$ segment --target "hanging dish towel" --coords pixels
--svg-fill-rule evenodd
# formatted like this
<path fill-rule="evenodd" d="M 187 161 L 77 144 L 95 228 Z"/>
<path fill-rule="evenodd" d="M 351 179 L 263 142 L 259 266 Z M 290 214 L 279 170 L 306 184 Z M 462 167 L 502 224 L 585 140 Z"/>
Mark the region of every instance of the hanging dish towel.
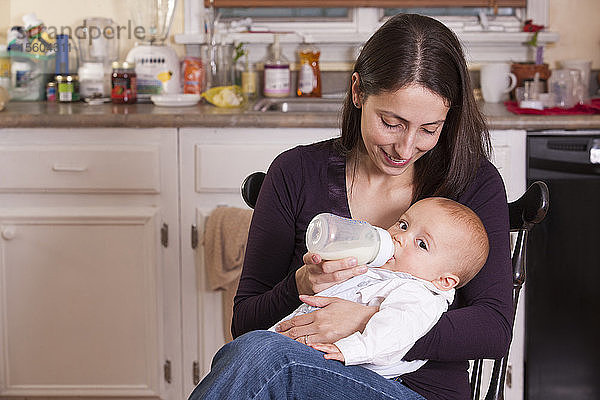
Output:
<path fill-rule="evenodd" d="M 205 224 L 204 241 L 204 260 L 208 283 L 210 290 L 223 290 L 223 329 L 226 342 L 231 341 L 231 325 L 233 309 L 233 301 L 237 288 L 242 269 L 249 227 L 252 215 L 252 210 L 233 207 L 217 207 L 208 217 Z"/>

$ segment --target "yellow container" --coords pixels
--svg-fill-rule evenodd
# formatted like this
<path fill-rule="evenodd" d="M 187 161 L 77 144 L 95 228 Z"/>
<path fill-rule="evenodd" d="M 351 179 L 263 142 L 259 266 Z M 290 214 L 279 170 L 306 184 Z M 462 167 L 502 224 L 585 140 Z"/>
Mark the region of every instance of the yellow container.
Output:
<path fill-rule="evenodd" d="M 8 90 L 10 88 L 11 66 L 11 62 L 9 54 L 6 50 L 6 46 L 2 46 L 0 49 L 0 87 L 3 87 Z"/>

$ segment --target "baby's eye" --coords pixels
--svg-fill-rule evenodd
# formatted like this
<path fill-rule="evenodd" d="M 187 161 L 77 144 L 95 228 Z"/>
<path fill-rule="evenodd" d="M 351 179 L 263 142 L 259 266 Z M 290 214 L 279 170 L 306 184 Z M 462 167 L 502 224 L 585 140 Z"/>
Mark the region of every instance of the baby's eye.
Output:
<path fill-rule="evenodd" d="M 426 242 L 425 241 L 421 239 L 417 239 L 417 243 L 419 247 L 427 251 L 428 250 L 428 246 Z"/>
<path fill-rule="evenodd" d="M 404 221 L 401 220 L 397 222 L 398 226 L 401 230 L 406 231 L 408 228 L 408 224 Z"/>

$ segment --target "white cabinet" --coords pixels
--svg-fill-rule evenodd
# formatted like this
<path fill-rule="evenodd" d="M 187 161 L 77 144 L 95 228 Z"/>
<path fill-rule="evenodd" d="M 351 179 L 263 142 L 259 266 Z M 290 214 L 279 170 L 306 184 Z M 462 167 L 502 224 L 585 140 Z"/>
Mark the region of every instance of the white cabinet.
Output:
<path fill-rule="evenodd" d="M 45 130 L 1 130 L 0 138 L 0 262 L 0 397 L 128 397 L 181 399 L 181 349 L 180 333 L 177 185 L 177 130 Z M 168 248 L 160 242 L 165 240 L 169 239 Z"/>
<path fill-rule="evenodd" d="M 491 160 L 502 176 L 506 189 L 509 202 L 518 199 L 524 192 L 526 188 L 526 131 L 522 130 L 492 130 L 490 134 L 493 149 Z"/>
<path fill-rule="evenodd" d="M 526 131 L 520 130 L 497 130 L 490 132 L 493 148 L 492 161 L 500 173 L 504 181 L 509 202 L 517 199 L 525 192 L 526 186 Z M 508 400 L 522 400 L 524 396 L 524 374 L 525 316 L 525 296 L 526 284 L 519 295 L 519 302 L 515 319 L 512 342 L 509 355 L 504 398 Z M 483 381 L 488 383 L 492 365 L 491 361 L 485 361 Z M 484 387 L 481 394 L 485 395 L 487 387 Z"/>
<path fill-rule="evenodd" d="M 215 207 L 222 205 L 246 207 L 240 195 L 240 186 L 245 177 L 254 171 L 266 171 L 272 160 L 280 153 L 299 144 L 306 144 L 340 135 L 337 129 L 277 129 L 253 128 L 209 129 L 180 129 L 181 187 L 182 287 L 184 353 L 183 357 L 184 371 L 184 392 L 189 393 L 195 385 L 195 381 L 209 372 L 213 354 L 224 344 L 221 292 L 212 292 L 207 289 L 203 259 L 202 238 L 204 219 Z M 191 244 L 192 227 L 197 227 L 199 245 L 194 249 Z M 196 376 L 191 373 L 195 364 Z"/>
<path fill-rule="evenodd" d="M 224 344 L 221 293 L 207 290 L 202 243 L 204 220 L 215 207 L 222 205 L 245 207 L 239 191 L 242 180 L 253 171 L 266 171 L 275 156 L 288 148 L 338 136 L 338 129 L 237 128 L 131 129 L 0 129 L 0 345 L 0 398 L 60 397 L 95 398 L 128 398 L 178 400 L 186 397 L 209 369 L 213 354 Z M 493 131 L 494 162 L 506 181 L 509 198 L 514 200 L 525 188 L 525 131 Z M 511 356 L 512 386 L 522 388 L 522 325 L 516 328 Z M 523 398 L 508 394 L 507 399 Z"/>
<path fill-rule="evenodd" d="M 299 144 L 306 144 L 340 135 L 337 129 L 265 129 L 257 128 L 239 129 L 180 129 L 181 183 L 182 288 L 184 352 L 184 371 L 191 370 L 195 364 L 196 375 L 184 373 L 184 392 L 192 391 L 195 381 L 208 373 L 213 355 L 223 345 L 223 329 L 221 292 L 208 291 L 203 261 L 202 236 L 204 219 L 213 208 L 222 205 L 245 207 L 240 195 L 240 184 L 246 176 L 255 171 L 266 171 L 273 158 L 282 151 Z M 516 199 L 525 190 L 525 131 L 491 131 L 493 150 L 492 160 L 499 170 L 505 182 L 510 201 Z M 519 397 L 508 397 L 520 384 L 522 392 L 522 324 L 515 336 L 511 358 L 513 373 L 512 387 L 507 389 L 507 399 Z M 197 227 L 199 245 L 194 249 L 191 244 L 192 227 Z"/>

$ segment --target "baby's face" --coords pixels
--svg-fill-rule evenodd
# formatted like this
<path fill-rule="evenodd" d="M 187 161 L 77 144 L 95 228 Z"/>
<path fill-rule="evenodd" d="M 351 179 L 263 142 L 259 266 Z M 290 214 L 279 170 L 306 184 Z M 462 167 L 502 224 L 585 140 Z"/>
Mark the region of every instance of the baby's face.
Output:
<path fill-rule="evenodd" d="M 456 265 L 460 255 L 458 249 L 465 239 L 461 240 L 461 233 L 452 220 L 438 205 L 421 201 L 411 206 L 398 222 L 388 229 L 394 243 L 394 255 L 382 268 L 394 271 L 405 272 L 422 279 L 431 281 L 437 278 L 444 272 L 451 272 L 451 266 Z"/>

